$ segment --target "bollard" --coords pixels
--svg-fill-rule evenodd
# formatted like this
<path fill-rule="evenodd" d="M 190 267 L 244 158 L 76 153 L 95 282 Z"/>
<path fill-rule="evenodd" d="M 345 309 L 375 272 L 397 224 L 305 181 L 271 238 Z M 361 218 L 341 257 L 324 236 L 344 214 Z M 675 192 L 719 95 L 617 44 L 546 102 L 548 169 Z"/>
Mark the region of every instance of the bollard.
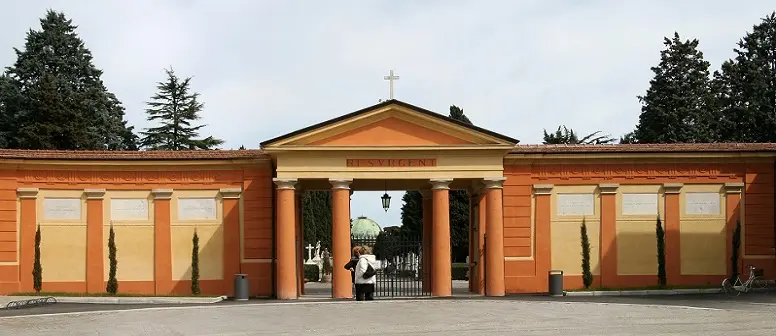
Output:
<path fill-rule="evenodd" d="M 245 274 L 235 274 L 234 285 L 234 299 L 237 301 L 245 301 L 249 299 L 248 288 L 248 281 Z"/>
<path fill-rule="evenodd" d="M 549 270 L 549 296 L 564 296 L 563 279 L 563 270 Z"/>

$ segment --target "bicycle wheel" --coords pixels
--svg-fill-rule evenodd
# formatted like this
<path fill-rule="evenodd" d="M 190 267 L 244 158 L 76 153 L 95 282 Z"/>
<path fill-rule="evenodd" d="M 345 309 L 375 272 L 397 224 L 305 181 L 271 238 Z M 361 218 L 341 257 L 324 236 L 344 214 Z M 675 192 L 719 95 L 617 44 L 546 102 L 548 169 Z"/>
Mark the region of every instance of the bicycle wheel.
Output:
<path fill-rule="evenodd" d="M 723 280 L 722 284 L 722 288 L 725 293 L 728 297 L 736 297 L 740 295 L 740 292 L 735 288 L 734 287 L 733 283 L 727 278 Z"/>
<path fill-rule="evenodd" d="M 767 280 L 757 277 L 752 281 L 750 286 L 751 286 L 752 291 L 753 291 L 767 295 L 769 291 L 769 287 L 767 283 Z"/>

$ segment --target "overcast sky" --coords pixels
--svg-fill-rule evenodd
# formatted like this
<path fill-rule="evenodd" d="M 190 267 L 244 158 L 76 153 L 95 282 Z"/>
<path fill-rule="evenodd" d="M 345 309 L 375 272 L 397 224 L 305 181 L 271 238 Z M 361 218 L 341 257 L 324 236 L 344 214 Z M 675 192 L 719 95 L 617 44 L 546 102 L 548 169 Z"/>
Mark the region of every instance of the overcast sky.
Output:
<path fill-rule="evenodd" d="M 163 68 L 172 66 L 181 77 L 194 76 L 192 88 L 202 94 L 204 132 L 226 140 L 224 148 L 256 148 L 261 141 L 377 103 L 388 96 L 388 83 L 382 79 L 391 68 L 397 71 L 396 98 L 446 115 L 451 103 L 463 108 L 474 124 L 517 138 L 523 143 L 541 143 L 542 129 L 554 129 L 562 123 L 585 135 L 598 129 L 615 137 L 632 130 L 638 118 L 640 104 L 635 96 L 644 94 L 652 74 L 649 68 L 658 63 L 664 37 L 678 31 L 683 37 L 700 39 L 700 47 L 713 69 L 733 55 L 734 44 L 764 16 L 776 9 L 773 0 L 725 1 L 720 0 L 644 1 L 455 0 L 311 1 L 204 1 L 200 0 L 66 1 L 25 0 L 4 5 L 0 13 L 0 66 L 10 65 L 16 60 L 12 47 L 22 48 L 27 29 L 39 29 L 39 19 L 48 8 L 65 12 L 79 27 L 77 31 L 93 54 L 107 86 L 124 104 L 130 124 L 145 128 L 144 104 L 155 91 L 155 83 L 164 79 Z M 359 192 L 353 196 L 353 216 L 367 215 L 383 226 L 400 224 L 401 192 L 393 192 L 393 207 L 387 214 L 380 208 L 379 192 Z"/>

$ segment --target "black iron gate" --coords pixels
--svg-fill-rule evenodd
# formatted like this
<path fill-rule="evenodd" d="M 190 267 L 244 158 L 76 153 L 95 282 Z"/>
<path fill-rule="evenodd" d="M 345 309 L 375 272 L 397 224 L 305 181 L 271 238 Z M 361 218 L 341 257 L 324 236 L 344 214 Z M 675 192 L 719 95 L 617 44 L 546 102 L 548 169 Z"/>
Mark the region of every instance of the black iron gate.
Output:
<path fill-rule="evenodd" d="M 375 297 L 380 298 L 412 297 L 431 296 L 430 291 L 424 290 L 423 285 L 422 241 L 421 237 L 397 233 L 382 232 L 377 236 L 351 237 L 351 246 L 366 246 L 370 247 L 377 260 L 375 292 Z"/>

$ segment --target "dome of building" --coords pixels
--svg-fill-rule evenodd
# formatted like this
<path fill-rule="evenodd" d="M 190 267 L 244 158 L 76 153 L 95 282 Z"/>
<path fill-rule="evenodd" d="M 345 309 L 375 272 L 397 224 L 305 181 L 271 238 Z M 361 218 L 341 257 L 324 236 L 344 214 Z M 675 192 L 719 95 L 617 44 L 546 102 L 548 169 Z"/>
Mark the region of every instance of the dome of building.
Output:
<path fill-rule="evenodd" d="M 364 216 L 361 216 L 356 219 L 352 220 L 351 225 L 351 235 L 354 237 L 375 237 L 379 235 L 382 231 L 381 227 L 374 221 Z"/>

